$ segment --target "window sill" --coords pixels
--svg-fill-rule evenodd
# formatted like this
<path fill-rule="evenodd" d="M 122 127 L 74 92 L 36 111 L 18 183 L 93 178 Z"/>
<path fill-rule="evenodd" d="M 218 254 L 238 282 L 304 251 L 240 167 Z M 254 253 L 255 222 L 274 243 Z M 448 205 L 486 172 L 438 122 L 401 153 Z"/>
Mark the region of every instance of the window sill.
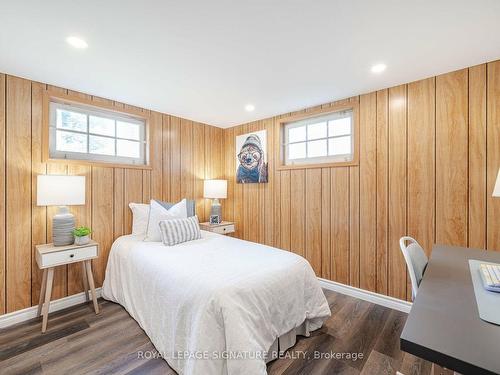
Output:
<path fill-rule="evenodd" d="M 292 165 L 278 165 L 276 169 L 279 171 L 282 170 L 294 170 L 301 169 L 324 168 L 355 166 L 359 166 L 359 162 L 356 159 L 351 161 L 343 162 L 321 163 L 308 163 Z"/>
<path fill-rule="evenodd" d="M 75 165 L 82 165 L 100 167 L 117 168 L 132 169 L 149 170 L 153 169 L 151 165 L 124 164 L 117 163 L 96 161 L 83 160 L 73 159 L 54 159 L 48 158 L 50 159 L 43 160 L 43 162 L 50 163 L 68 164 Z"/>

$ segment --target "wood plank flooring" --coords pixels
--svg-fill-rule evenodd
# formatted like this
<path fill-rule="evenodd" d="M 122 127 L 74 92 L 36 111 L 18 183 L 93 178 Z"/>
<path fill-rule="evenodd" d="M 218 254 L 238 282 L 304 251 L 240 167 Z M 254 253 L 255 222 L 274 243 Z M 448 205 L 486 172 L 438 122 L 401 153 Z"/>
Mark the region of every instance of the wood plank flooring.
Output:
<path fill-rule="evenodd" d="M 0 330 L 0 374 L 176 374 L 162 358 L 138 358 L 138 352 L 154 351 L 153 345 L 139 326 L 120 305 L 100 299 L 101 315 L 94 315 L 91 304 L 83 304 L 50 314 L 47 332 L 41 335 L 39 318 Z M 394 374 L 397 370 L 406 375 L 431 374 L 431 364 L 399 350 L 399 337 L 406 318 L 406 314 L 351 297 L 325 290 L 332 312 L 331 318 L 308 338 L 299 337 L 296 345 L 285 356 L 268 364 L 268 373 L 274 375 L 313 374 Z M 345 358 L 331 359 L 331 352 L 340 353 L 363 353 L 357 360 Z"/>

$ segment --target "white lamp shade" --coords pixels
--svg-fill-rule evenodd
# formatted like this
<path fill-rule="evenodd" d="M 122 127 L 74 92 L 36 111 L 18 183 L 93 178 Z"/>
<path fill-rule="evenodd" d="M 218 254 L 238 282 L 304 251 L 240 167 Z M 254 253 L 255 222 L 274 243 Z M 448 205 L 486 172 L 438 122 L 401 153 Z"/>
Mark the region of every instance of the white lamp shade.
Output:
<path fill-rule="evenodd" d="M 217 199 L 223 199 L 227 198 L 227 180 L 204 180 L 204 198 Z"/>
<path fill-rule="evenodd" d="M 499 170 L 496 181 L 492 196 L 495 197 L 500 197 L 500 170 Z"/>
<path fill-rule="evenodd" d="M 37 175 L 37 206 L 55 206 L 78 205 L 85 205 L 85 176 L 50 175 Z"/>

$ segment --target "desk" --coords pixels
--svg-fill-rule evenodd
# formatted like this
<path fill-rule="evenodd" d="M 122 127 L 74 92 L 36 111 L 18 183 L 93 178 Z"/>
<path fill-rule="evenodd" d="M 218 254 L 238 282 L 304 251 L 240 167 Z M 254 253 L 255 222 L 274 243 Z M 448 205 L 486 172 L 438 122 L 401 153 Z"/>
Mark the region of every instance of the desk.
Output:
<path fill-rule="evenodd" d="M 500 326 L 485 322 L 479 318 L 469 267 L 468 260 L 475 259 L 500 263 L 500 252 L 479 250 L 451 246 L 435 245 L 416 298 L 400 338 L 400 345 L 402 350 L 462 374 L 500 374 Z"/>

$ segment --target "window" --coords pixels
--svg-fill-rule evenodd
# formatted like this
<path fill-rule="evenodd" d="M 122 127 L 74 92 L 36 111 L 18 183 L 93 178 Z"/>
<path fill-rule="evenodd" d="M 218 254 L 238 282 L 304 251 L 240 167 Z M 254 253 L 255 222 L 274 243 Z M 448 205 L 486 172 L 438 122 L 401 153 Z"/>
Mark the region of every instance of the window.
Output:
<path fill-rule="evenodd" d="M 282 138 L 284 141 L 282 145 L 284 165 L 313 164 L 343 162 L 348 162 L 353 161 L 354 155 L 354 139 L 353 110 L 349 109 L 318 116 L 285 123 L 282 128 Z"/>
<path fill-rule="evenodd" d="M 140 165 L 147 165 L 146 120 L 130 115 L 87 105 L 61 102 L 51 100 L 49 112 L 49 157 L 55 159 L 69 159 L 84 160 L 110 163 Z"/>

